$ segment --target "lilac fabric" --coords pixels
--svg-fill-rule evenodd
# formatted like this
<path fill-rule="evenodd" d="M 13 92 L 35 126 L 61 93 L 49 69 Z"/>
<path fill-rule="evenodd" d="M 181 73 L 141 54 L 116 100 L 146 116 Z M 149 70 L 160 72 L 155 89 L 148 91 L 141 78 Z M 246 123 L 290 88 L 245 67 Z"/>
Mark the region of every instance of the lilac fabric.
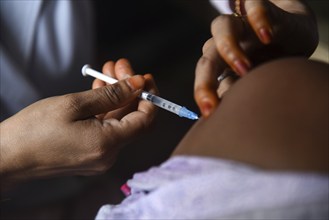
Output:
<path fill-rule="evenodd" d="M 279 219 L 294 218 L 328 219 L 329 191 L 329 176 L 313 173 L 279 172 L 271 172 L 258 169 L 241 163 L 225 160 L 197 157 L 177 156 L 168 160 L 158 167 L 154 167 L 145 172 L 135 174 L 127 183 L 131 190 L 131 194 L 118 205 L 104 205 L 99 211 L 96 220 L 111 219 L 224 219 L 230 218 L 241 219 L 258 219 L 271 218 Z"/>

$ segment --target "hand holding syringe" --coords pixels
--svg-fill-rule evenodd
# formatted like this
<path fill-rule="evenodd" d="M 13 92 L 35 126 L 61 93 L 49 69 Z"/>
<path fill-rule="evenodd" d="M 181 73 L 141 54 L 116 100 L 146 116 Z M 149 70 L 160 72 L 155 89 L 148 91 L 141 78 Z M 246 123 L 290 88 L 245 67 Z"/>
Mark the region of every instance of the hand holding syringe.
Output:
<path fill-rule="evenodd" d="M 176 104 L 160 97 L 152 94 L 145 91 L 143 91 L 140 96 L 140 98 L 151 102 L 155 105 L 161 108 L 176 114 L 180 116 L 180 117 L 184 117 L 193 120 L 197 120 L 199 116 L 195 113 L 182 106 Z M 115 84 L 118 80 L 115 79 L 101 73 L 93 69 L 88 65 L 84 65 L 82 69 L 82 75 L 85 76 L 89 75 L 93 77 L 101 80 L 110 84 Z"/>

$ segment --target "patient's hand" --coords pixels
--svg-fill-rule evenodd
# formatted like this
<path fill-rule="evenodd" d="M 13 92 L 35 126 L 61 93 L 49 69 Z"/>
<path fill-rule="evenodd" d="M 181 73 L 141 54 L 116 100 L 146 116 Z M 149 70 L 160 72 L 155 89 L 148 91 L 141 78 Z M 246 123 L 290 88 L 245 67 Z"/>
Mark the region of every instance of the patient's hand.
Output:
<path fill-rule="evenodd" d="M 219 16 L 213 21 L 211 26 L 212 38 L 205 43 L 202 50 L 203 54 L 197 63 L 194 90 L 194 98 L 203 116 L 209 116 L 218 104 L 220 100 L 216 94 L 218 84 L 216 79 L 227 68 L 231 68 L 238 76 L 243 76 L 254 67 L 261 63 L 278 58 L 290 56 L 310 56 L 317 46 L 318 40 L 318 35 L 316 23 L 314 16 L 311 11 L 304 2 L 299 0 L 289 1 L 265 0 L 261 1 L 247 0 L 243 0 L 244 4 L 246 15 L 241 17 L 230 15 L 223 15 Z"/>

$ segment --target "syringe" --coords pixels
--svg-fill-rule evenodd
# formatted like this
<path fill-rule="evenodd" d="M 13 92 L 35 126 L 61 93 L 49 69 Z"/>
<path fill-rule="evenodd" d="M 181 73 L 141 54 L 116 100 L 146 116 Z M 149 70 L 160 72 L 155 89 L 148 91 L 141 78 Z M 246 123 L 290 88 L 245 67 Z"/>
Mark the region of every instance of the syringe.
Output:
<path fill-rule="evenodd" d="M 140 93 L 140 98 L 151 102 L 155 105 L 161 108 L 176 114 L 180 116 L 180 117 L 184 117 L 193 120 L 197 120 L 199 116 L 195 113 L 182 106 L 176 104 L 160 97 L 145 91 L 142 91 L 141 95 Z M 101 80 L 110 84 L 115 84 L 118 80 L 103 74 L 91 68 L 90 65 L 87 64 L 83 66 L 82 71 L 82 75 L 85 76 L 89 75 L 93 77 Z"/>

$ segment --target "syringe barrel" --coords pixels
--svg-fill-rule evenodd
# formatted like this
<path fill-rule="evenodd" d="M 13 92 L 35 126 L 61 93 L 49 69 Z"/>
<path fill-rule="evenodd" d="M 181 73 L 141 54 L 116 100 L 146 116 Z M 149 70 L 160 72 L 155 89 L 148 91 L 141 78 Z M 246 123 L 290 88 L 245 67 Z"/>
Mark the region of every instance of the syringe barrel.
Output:
<path fill-rule="evenodd" d="M 144 91 L 143 91 L 140 96 L 142 99 L 147 100 L 151 102 L 155 105 L 159 107 L 167 110 L 178 115 L 179 115 L 180 109 L 183 107 L 167 100 L 157 96 Z"/>
<path fill-rule="evenodd" d="M 140 98 L 151 102 L 155 105 L 166 110 L 176 114 L 182 117 L 188 118 L 193 120 L 197 120 L 198 119 L 198 115 L 184 107 L 181 106 L 162 98 L 144 91 L 140 94 Z M 119 80 L 110 77 L 99 72 L 95 70 L 94 70 L 87 64 L 88 65 L 84 65 L 81 71 L 84 76 L 89 75 L 101 80 L 110 84 L 116 83 Z"/>

